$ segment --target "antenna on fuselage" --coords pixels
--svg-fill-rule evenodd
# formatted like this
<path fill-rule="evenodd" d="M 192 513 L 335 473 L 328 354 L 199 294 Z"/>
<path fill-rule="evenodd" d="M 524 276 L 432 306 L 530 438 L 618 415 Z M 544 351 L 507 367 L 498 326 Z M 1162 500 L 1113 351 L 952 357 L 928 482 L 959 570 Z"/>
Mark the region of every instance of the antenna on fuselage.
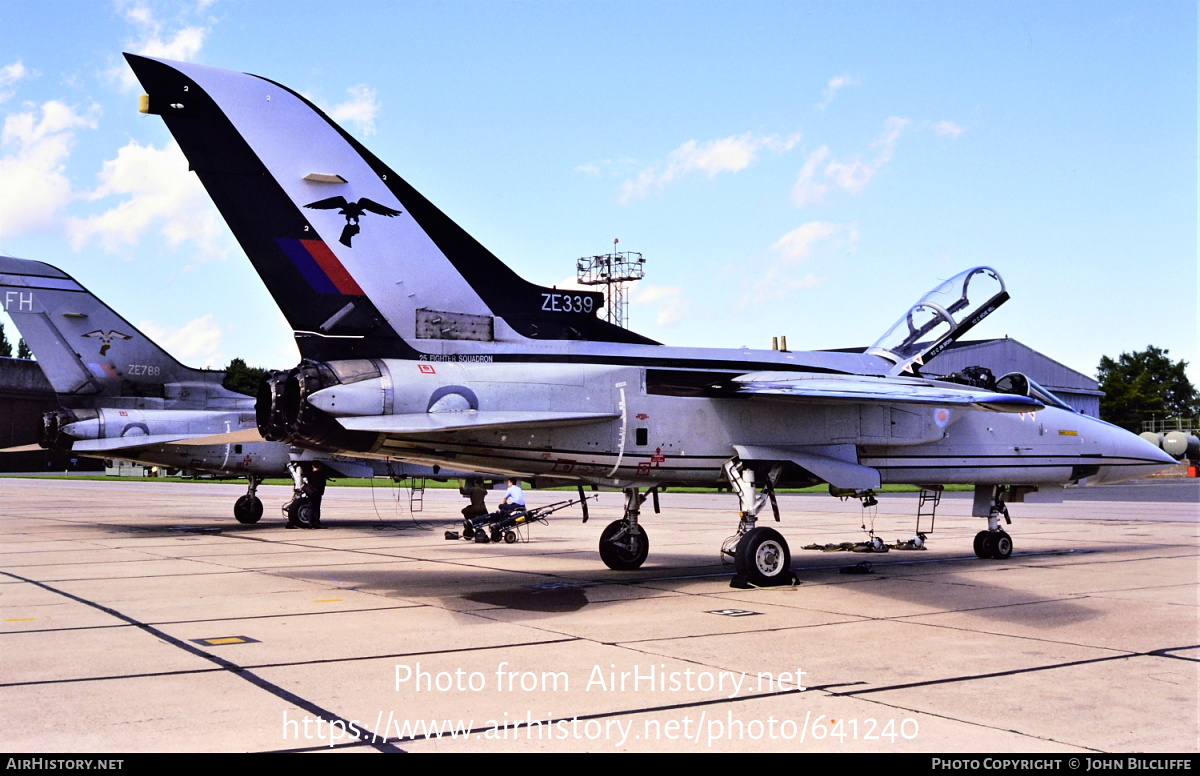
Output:
<path fill-rule="evenodd" d="M 603 285 L 607 287 L 605 294 L 605 320 L 627 329 L 628 315 L 628 301 L 626 284 L 643 278 L 645 260 L 641 253 L 628 251 L 618 253 L 616 249 L 620 239 L 614 239 L 612 251 L 608 254 L 578 258 L 577 263 L 577 281 L 583 285 Z"/>

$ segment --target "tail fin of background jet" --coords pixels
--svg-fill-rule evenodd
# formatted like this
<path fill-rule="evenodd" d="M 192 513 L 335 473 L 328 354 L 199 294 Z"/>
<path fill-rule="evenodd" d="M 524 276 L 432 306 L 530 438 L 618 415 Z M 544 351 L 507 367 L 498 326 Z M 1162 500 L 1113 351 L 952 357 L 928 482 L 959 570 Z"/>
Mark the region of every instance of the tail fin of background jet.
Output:
<path fill-rule="evenodd" d="M 598 318 L 604 299 L 601 293 L 540 287 L 521 278 L 307 100 L 283 86 L 257 76 L 125 54 L 145 90 L 142 111 L 161 115 L 200 179 L 294 329 L 305 358 L 399 357 L 460 352 L 464 341 L 496 344 L 470 347 L 473 351 L 519 346 L 529 340 L 581 340 L 648 343 L 652 341 Z"/>
<path fill-rule="evenodd" d="M 206 407 L 212 399 L 227 404 L 242 397 L 221 387 L 224 372 L 192 369 L 181 364 L 67 274 L 47 264 L 0 255 L 0 304 L 12 319 L 64 406 L 89 407 L 97 397 L 105 397 L 107 406 L 113 406 L 112 397 L 123 397 L 128 407 Z"/>

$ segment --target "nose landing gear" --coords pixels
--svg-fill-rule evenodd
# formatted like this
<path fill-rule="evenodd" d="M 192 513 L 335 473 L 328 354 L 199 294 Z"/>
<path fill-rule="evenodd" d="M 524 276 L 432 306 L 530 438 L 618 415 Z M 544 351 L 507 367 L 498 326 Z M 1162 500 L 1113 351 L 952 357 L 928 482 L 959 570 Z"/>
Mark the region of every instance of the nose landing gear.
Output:
<path fill-rule="evenodd" d="M 1000 521 L 1002 517 L 1006 524 L 1011 524 L 1011 519 L 1003 499 L 1005 492 L 1004 486 L 991 486 L 977 485 L 975 492 L 975 501 L 972 513 L 978 516 L 986 516 L 988 520 L 988 529 L 977 533 L 973 542 L 973 549 L 977 557 L 984 559 L 993 559 L 1004 560 L 1011 556 L 1014 547 L 1012 537 L 1001 527 Z"/>

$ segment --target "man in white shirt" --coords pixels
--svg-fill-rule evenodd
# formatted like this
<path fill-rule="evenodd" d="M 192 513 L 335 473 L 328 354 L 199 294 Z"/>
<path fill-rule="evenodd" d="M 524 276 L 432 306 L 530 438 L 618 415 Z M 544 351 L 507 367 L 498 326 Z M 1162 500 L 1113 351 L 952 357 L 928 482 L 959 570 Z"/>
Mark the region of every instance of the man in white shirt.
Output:
<path fill-rule="evenodd" d="M 500 511 L 507 514 L 525 507 L 525 498 L 516 478 L 509 478 L 507 481 L 509 485 L 506 490 L 505 495 L 499 507 Z"/>

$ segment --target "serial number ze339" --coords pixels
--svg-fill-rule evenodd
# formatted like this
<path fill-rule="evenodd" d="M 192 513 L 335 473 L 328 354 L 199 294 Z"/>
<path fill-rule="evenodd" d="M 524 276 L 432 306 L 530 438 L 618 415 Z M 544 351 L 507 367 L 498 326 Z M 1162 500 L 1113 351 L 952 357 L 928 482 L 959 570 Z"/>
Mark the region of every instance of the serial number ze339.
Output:
<path fill-rule="evenodd" d="M 574 294 L 552 293 L 542 293 L 543 302 L 541 307 L 542 311 L 589 313 L 593 312 L 594 306 L 594 299 L 590 296 Z"/>

